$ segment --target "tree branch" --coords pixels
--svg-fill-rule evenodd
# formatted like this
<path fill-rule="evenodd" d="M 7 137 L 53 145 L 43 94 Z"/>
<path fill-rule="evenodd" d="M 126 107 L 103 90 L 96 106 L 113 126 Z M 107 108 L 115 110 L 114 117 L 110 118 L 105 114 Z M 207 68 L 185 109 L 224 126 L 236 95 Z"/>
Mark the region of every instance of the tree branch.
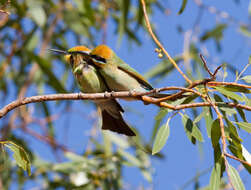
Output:
<path fill-rule="evenodd" d="M 116 92 L 94 93 L 90 94 L 80 93 L 56 94 L 34 96 L 18 99 L 12 102 L 0 109 L 0 118 L 4 117 L 7 113 L 16 108 L 20 106 L 32 103 L 48 101 L 67 100 L 99 100 L 103 99 L 122 98 L 135 97 L 135 100 L 141 100 L 148 103 L 157 105 L 158 106 L 168 108 L 174 110 L 178 110 L 196 107 L 213 106 L 208 102 L 201 102 L 186 104 L 178 105 L 174 106 L 166 102 L 162 102 L 158 103 L 158 98 L 154 98 L 147 96 L 153 94 L 157 92 L 174 90 L 178 90 L 190 92 L 199 95 L 198 92 L 191 89 L 179 87 L 162 87 L 164 88 L 154 89 L 148 92 L 138 92 L 132 91 Z M 251 112 L 251 107 L 246 105 L 238 104 L 230 102 L 215 102 L 215 105 L 221 107 L 231 107 L 244 109 Z M 201 97 L 205 98 L 203 94 Z"/>

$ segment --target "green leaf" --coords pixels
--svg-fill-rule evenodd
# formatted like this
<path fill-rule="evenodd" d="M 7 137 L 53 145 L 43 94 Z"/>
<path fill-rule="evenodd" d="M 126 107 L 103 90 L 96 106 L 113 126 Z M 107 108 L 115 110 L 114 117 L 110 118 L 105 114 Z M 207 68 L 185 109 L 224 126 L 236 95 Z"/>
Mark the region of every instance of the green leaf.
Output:
<path fill-rule="evenodd" d="M 215 163 L 215 164 L 212 170 L 210 180 L 209 186 L 209 190 L 216 190 L 220 189 L 219 186 L 220 188 L 221 176 L 221 166 L 219 162 Z"/>
<path fill-rule="evenodd" d="M 144 75 L 145 78 L 148 79 L 157 78 L 159 78 L 157 79 L 162 78 L 169 74 L 169 73 L 173 71 L 174 67 L 170 62 L 168 59 L 164 59 L 163 61 L 159 63 L 155 66 L 149 69 L 149 71 L 147 71 Z M 175 56 L 177 57 L 174 57 L 175 62 L 178 64 L 183 60 L 183 58 L 179 56 Z"/>
<path fill-rule="evenodd" d="M 251 123 L 243 122 L 233 122 L 235 123 L 241 128 L 249 133 L 251 133 Z"/>
<path fill-rule="evenodd" d="M 4 146 L 8 148 L 14 153 L 13 156 L 16 161 L 18 166 L 22 168 L 23 170 L 27 171 L 29 176 L 31 175 L 30 162 L 28 154 L 27 154 L 23 148 L 16 144 L 10 141 L 6 141 L 6 143 L 3 143 Z"/>
<path fill-rule="evenodd" d="M 153 155 L 159 152 L 164 146 L 165 145 L 170 133 L 170 129 L 169 124 L 170 119 L 168 119 L 165 125 L 161 126 L 158 131 L 157 135 L 156 135 L 153 147 L 152 154 Z"/>
<path fill-rule="evenodd" d="M 155 115 L 155 120 L 156 120 L 153 128 L 151 138 L 151 142 L 153 142 L 159 128 L 161 123 L 164 118 L 168 113 L 170 110 L 165 108 L 160 108 L 160 110 L 156 116 Z"/>
<path fill-rule="evenodd" d="M 219 119 L 217 119 L 212 123 L 211 130 L 211 138 L 212 144 L 214 148 L 219 144 L 219 140 L 221 136 L 220 124 Z"/>
<path fill-rule="evenodd" d="M 212 112 L 210 107 L 204 107 L 203 109 L 205 113 L 204 119 L 205 119 L 206 126 L 207 132 L 208 137 L 211 137 L 211 129 L 213 121 L 213 119 Z"/>
<path fill-rule="evenodd" d="M 143 169 L 142 171 L 141 169 L 141 172 L 144 178 L 150 183 L 152 183 L 152 177 L 151 172 L 150 172 L 147 170 Z"/>
<path fill-rule="evenodd" d="M 231 121 L 226 118 L 225 119 L 229 130 L 227 131 L 229 131 L 229 135 L 232 140 L 236 141 L 236 143 L 240 144 L 240 142 L 244 141 L 239 137 L 236 127 L 233 125 Z"/>
<path fill-rule="evenodd" d="M 187 2 L 187 0 L 183 0 L 182 5 L 178 13 L 179 15 L 182 14 L 186 6 Z"/>
<path fill-rule="evenodd" d="M 46 22 L 46 15 L 44 10 L 42 6 L 40 5 L 31 5 L 28 10 L 28 12 L 31 16 L 31 17 L 34 21 L 35 23 L 41 27 L 43 27 Z"/>
<path fill-rule="evenodd" d="M 245 81 L 247 83 L 251 83 L 251 75 L 248 75 L 241 78 L 241 79 Z"/>
<path fill-rule="evenodd" d="M 227 107 L 220 107 L 220 110 L 225 112 L 228 116 L 232 116 L 233 114 L 237 114 L 237 110 L 236 112 L 235 108 Z"/>
<path fill-rule="evenodd" d="M 106 131 L 104 131 L 105 135 L 109 138 L 109 140 L 121 148 L 124 149 L 128 148 L 130 146 L 127 140 L 122 138 L 121 137 L 120 135 Z"/>
<path fill-rule="evenodd" d="M 243 98 L 235 93 L 226 89 L 223 87 L 212 87 L 214 88 L 219 92 L 228 97 L 235 100 L 240 101 L 242 102 L 243 100 Z"/>
<path fill-rule="evenodd" d="M 206 115 L 206 111 L 204 109 L 203 112 L 202 112 L 195 118 L 193 122 L 196 124 L 197 123 Z"/>
<path fill-rule="evenodd" d="M 230 165 L 228 165 L 228 168 L 230 176 L 231 181 L 234 187 L 234 189 L 239 190 L 245 190 L 245 187 L 240 177 L 238 172 L 235 168 Z"/>
<path fill-rule="evenodd" d="M 194 144 L 196 143 L 196 139 L 197 140 L 201 142 L 205 141 L 204 140 L 202 135 L 199 129 L 186 114 L 181 114 L 182 118 L 182 122 L 184 126 L 185 131 L 189 140 Z"/>
<path fill-rule="evenodd" d="M 167 115 L 170 110 L 165 108 L 161 108 L 157 115 L 156 114 L 155 119 L 156 121 L 161 120 L 161 122 L 166 115 Z"/>
<path fill-rule="evenodd" d="M 246 116 L 243 110 L 244 109 L 238 108 L 236 108 L 237 111 L 241 117 L 243 121 L 247 122 Z M 236 103 L 237 103 L 237 102 L 236 101 Z"/>
<path fill-rule="evenodd" d="M 130 6 L 130 0 L 125 0 L 127 1 L 123 1 L 120 3 L 121 5 L 120 4 L 121 8 L 121 15 L 119 20 L 118 31 L 119 36 L 118 43 L 119 45 L 125 32 L 127 26 L 128 14 Z"/>
<path fill-rule="evenodd" d="M 251 93 L 251 91 L 244 87 L 231 85 L 227 85 L 223 87 L 225 89 L 229 91 L 236 92 Z"/>
<path fill-rule="evenodd" d="M 239 31 L 244 35 L 248 37 L 251 37 L 251 32 L 248 27 L 244 26 L 240 26 Z"/>
<path fill-rule="evenodd" d="M 209 30 L 200 38 L 202 42 L 203 41 L 210 39 L 208 38 L 213 38 L 217 41 L 221 40 L 223 36 L 223 32 L 227 26 L 226 24 L 218 24 L 216 27 L 210 30 Z"/>
<path fill-rule="evenodd" d="M 131 154 L 121 149 L 120 150 L 119 148 L 118 153 L 126 159 L 127 159 L 128 162 L 134 166 L 139 167 L 141 167 L 142 163 L 141 162 L 138 158 Z"/>

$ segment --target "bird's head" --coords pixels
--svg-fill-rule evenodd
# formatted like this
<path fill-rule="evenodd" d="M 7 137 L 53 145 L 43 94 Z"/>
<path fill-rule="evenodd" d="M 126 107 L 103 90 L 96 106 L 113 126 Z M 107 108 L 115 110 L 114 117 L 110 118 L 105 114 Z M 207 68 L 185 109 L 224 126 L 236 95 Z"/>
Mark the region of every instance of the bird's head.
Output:
<path fill-rule="evenodd" d="M 84 61 L 85 62 L 89 57 L 90 52 L 92 51 L 85 46 L 75 46 L 66 51 L 54 49 L 48 49 L 56 53 L 63 54 L 64 56 L 65 61 L 69 64 L 70 64 L 72 68 L 74 68 L 78 66 L 78 65 Z"/>
<path fill-rule="evenodd" d="M 113 54 L 114 54 L 112 50 L 107 46 L 102 44 L 103 45 L 100 45 L 95 48 L 91 51 L 90 56 L 96 65 L 101 66 L 101 67 L 105 65 L 107 62 L 107 61 L 111 59 Z"/>
<path fill-rule="evenodd" d="M 64 57 L 66 61 L 66 62 L 70 64 L 72 68 L 76 68 L 79 64 L 84 62 L 84 64 L 89 57 L 89 53 L 92 51 L 85 46 L 76 46 L 71 48 L 66 52 L 68 53 L 64 55 Z"/>

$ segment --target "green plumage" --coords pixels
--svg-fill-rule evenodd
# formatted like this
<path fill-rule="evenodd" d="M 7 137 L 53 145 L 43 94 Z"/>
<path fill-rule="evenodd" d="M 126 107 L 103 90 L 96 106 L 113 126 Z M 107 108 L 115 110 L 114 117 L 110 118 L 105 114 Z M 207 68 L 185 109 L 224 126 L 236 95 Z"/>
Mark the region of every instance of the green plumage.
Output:
<path fill-rule="evenodd" d="M 108 91 L 110 91 L 102 77 L 93 65 L 87 63 L 84 58 L 81 54 L 74 54 L 70 55 L 73 56 L 71 59 L 72 63 L 73 62 L 72 66 L 72 70 L 75 77 L 77 81 L 81 91 L 85 93 L 100 93 Z M 102 120 L 102 129 L 106 129 L 123 134 L 127 135 L 128 136 L 135 136 L 135 134 L 126 123 L 123 118 L 121 112 L 124 112 L 123 108 L 120 105 L 115 99 L 109 99 L 107 100 L 96 100 L 94 101 L 101 110 Z"/>
<path fill-rule="evenodd" d="M 98 67 L 101 74 L 104 78 L 109 88 L 113 91 L 126 91 L 135 90 L 141 92 L 143 92 L 148 91 L 153 89 L 146 79 L 122 60 L 107 46 L 103 45 L 99 45 L 101 46 L 98 46 L 92 51 L 90 55 L 93 56 L 93 60 L 97 67 Z M 102 64 L 102 60 L 98 61 L 97 59 L 101 59 L 100 58 L 104 59 Z"/>

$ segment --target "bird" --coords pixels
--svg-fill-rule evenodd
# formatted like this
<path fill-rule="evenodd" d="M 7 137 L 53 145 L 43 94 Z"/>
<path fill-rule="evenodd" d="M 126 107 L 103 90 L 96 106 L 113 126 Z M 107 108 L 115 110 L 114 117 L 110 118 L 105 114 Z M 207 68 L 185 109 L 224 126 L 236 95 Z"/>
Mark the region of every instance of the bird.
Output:
<path fill-rule="evenodd" d="M 84 93 L 98 93 L 111 92 L 111 90 L 107 84 L 107 83 L 103 77 L 99 72 L 96 65 L 93 62 L 89 55 L 91 50 L 84 46 L 75 46 L 66 51 L 58 50 L 54 49 L 50 49 L 51 51 L 63 54 L 65 59 L 67 63 L 71 65 L 71 69 L 80 89 Z M 105 99 L 103 100 L 94 100 L 94 102 L 101 111 L 102 121 L 102 130 L 108 130 L 129 136 L 137 136 L 134 132 L 126 122 L 123 118 L 122 113 L 125 111 L 116 99 Z"/>
<path fill-rule="evenodd" d="M 89 54 L 95 65 L 96 65 L 97 69 L 105 80 L 110 90 L 118 92 L 119 91 L 129 91 L 146 92 L 152 90 L 153 90 L 153 88 L 149 82 L 140 74 L 134 69 L 117 56 L 115 52 L 110 48 L 106 45 L 102 44 L 94 48 Z"/>
<path fill-rule="evenodd" d="M 131 91 L 140 92 L 148 92 L 153 90 L 153 93 L 146 95 L 155 98 L 165 98 L 173 94 L 166 94 L 158 93 L 154 92 L 154 89 L 150 83 L 139 73 L 129 65 L 122 60 L 109 46 L 102 44 L 94 48 L 89 55 L 95 64 L 97 69 L 100 73 L 106 82 L 108 87 L 112 92 L 126 91 L 133 92 Z M 179 95 L 178 97 L 170 98 L 171 102 L 181 98 L 186 97 L 186 95 Z M 124 99 L 129 101 L 134 100 L 138 100 L 141 98 L 135 97 L 127 97 L 122 99 Z M 144 102 L 145 106 L 149 104 L 148 102 Z"/>

